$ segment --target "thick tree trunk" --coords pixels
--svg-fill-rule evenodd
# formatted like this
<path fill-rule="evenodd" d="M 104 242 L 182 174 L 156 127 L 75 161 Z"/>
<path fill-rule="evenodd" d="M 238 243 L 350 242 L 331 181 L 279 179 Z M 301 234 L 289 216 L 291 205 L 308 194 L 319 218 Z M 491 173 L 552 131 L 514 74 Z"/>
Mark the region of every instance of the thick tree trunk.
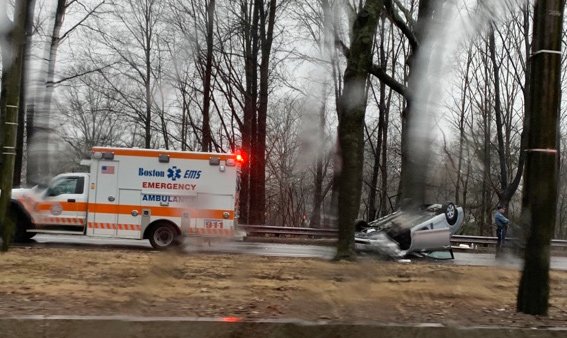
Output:
<path fill-rule="evenodd" d="M 358 13 L 353 25 L 351 45 L 344 76 L 344 89 L 339 102 L 339 122 L 338 133 L 340 149 L 342 156 L 342 162 L 339 183 L 339 227 L 336 260 L 344 259 L 351 260 L 357 259 L 354 250 L 354 221 L 358 214 L 360 206 L 364 149 L 364 122 L 367 100 L 367 83 L 370 69 L 372 65 L 372 48 L 382 4 L 382 0 L 368 0 Z"/>
<path fill-rule="evenodd" d="M 16 144 L 18 120 L 19 95 L 25 45 L 25 28 L 31 3 L 25 0 L 16 1 L 13 25 L 5 41 L 7 45 L 2 45 L 2 80 L 0 96 L 0 114 L 3 118 L 2 129 L 2 163 L 0 185 L 0 224 L 3 224 L 3 234 L 2 251 L 7 251 L 12 237 L 14 224 L 7 219 L 8 210 L 11 197 Z"/>
<path fill-rule="evenodd" d="M 413 141 L 410 142 L 410 136 L 415 138 L 415 135 L 410 135 L 412 131 L 424 127 L 416 125 L 417 115 L 423 113 L 418 110 L 423 108 L 414 103 L 413 95 L 418 87 L 418 79 L 423 78 L 419 72 L 425 72 L 426 64 L 416 65 L 417 57 L 422 51 L 416 46 L 412 51 L 409 62 L 410 66 L 410 75 L 408 83 L 408 91 L 413 94 L 406 98 L 407 101 L 406 106 L 402 113 L 402 130 L 401 145 L 402 149 L 401 160 L 400 186 L 399 203 L 400 207 L 407 210 L 416 209 L 425 202 L 426 189 L 425 184 L 426 177 L 430 155 L 425 153 L 424 148 L 429 146 L 423 143 L 428 141 L 421 142 Z M 419 0 L 418 19 L 414 30 L 417 41 L 422 42 L 427 31 L 434 13 L 435 1 L 427 0 Z M 419 58 L 425 62 L 428 57 L 422 56 Z M 420 149 L 415 146 L 419 143 Z"/>
<path fill-rule="evenodd" d="M 242 11 L 244 36 L 245 54 L 245 60 L 246 90 L 244 94 L 244 111 L 243 124 L 241 132 L 242 142 L 242 149 L 245 156 L 245 161 L 241 169 L 241 179 L 239 217 L 239 222 L 243 224 L 250 224 L 251 186 L 251 169 L 255 160 L 252 150 L 252 142 L 254 138 L 256 115 L 257 91 L 257 59 L 259 50 L 258 43 L 258 33 L 259 11 L 256 5 L 252 5 L 252 18 L 250 18 L 249 9 L 246 3 L 242 3 Z"/>
<path fill-rule="evenodd" d="M 270 0 L 267 8 L 268 12 L 264 11 L 263 0 L 256 0 L 256 5 L 259 12 L 259 24 L 260 36 L 261 60 L 259 68 L 259 87 L 258 104 L 255 137 L 253 140 L 253 155 L 254 159 L 251 170 L 251 183 L 250 187 L 251 193 L 250 222 L 254 224 L 264 224 L 266 207 L 265 195 L 266 177 L 265 171 L 266 165 L 266 128 L 269 91 L 270 56 L 272 47 L 274 26 L 275 24 L 276 0 Z"/>
<path fill-rule="evenodd" d="M 520 282 L 517 299 L 517 311 L 535 315 L 547 315 L 549 304 L 549 290 L 550 244 L 556 220 L 558 165 L 558 145 L 559 113 L 561 93 L 561 47 L 564 1 L 558 0 L 540 0 L 536 2 L 534 18 L 534 28 L 531 63 L 529 114 L 530 118 L 527 155 L 527 161 L 522 208 L 522 220 L 531 230 L 527 240 L 524 258 L 525 262 Z"/>
<path fill-rule="evenodd" d="M 203 83 L 203 101 L 202 142 L 201 147 L 202 151 L 208 152 L 211 151 L 212 139 L 210 123 L 211 82 L 212 72 L 213 46 L 213 34 L 214 22 L 215 0 L 209 0 L 209 3 L 207 7 L 207 30 L 206 43 L 207 47 L 206 56 L 206 60 Z"/>

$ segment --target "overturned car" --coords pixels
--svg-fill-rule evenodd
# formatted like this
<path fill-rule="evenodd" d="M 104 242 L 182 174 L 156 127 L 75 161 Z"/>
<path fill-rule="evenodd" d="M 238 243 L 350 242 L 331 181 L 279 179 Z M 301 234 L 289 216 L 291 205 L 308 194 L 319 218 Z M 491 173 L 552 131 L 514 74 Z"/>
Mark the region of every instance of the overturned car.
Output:
<path fill-rule="evenodd" d="M 400 258 L 412 253 L 426 253 L 436 251 L 451 250 L 450 238 L 460 230 L 464 221 L 464 210 L 450 202 L 445 204 L 428 204 L 418 210 L 406 211 L 398 211 L 368 223 L 364 221 L 357 221 L 355 225 L 355 248 L 359 251 L 371 251 L 395 258 Z"/>

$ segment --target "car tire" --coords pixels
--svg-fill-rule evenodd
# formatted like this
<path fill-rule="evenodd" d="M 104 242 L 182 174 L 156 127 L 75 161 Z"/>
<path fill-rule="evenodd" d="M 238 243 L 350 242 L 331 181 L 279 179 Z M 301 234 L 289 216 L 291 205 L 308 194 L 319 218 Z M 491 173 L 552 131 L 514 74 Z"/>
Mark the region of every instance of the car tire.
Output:
<path fill-rule="evenodd" d="M 148 238 L 152 247 L 159 250 L 163 250 L 174 247 L 180 244 L 179 239 L 178 241 L 179 234 L 173 225 L 165 222 L 161 222 L 155 224 L 151 229 Z"/>
<path fill-rule="evenodd" d="M 364 229 L 368 227 L 368 223 L 366 221 L 362 220 L 356 220 L 354 224 L 355 230 L 355 232 L 360 232 Z"/>
<path fill-rule="evenodd" d="M 456 222 L 458 218 L 458 212 L 457 207 L 452 203 L 450 202 L 445 205 L 443 209 L 445 214 L 446 219 L 449 225 L 454 225 Z"/>

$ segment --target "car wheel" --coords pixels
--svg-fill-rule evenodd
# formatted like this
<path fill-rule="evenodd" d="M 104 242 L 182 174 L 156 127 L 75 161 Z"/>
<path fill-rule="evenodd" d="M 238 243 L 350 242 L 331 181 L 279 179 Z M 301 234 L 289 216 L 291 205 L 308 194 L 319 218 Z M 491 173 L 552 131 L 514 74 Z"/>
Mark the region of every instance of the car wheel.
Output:
<path fill-rule="evenodd" d="M 178 235 L 177 231 L 171 224 L 165 223 L 158 223 L 152 229 L 149 236 L 149 240 L 153 248 L 160 250 L 175 246 L 179 243 L 177 239 Z"/>
<path fill-rule="evenodd" d="M 453 203 L 447 203 L 445 206 L 444 210 L 447 222 L 451 225 L 455 224 L 458 218 L 458 211 L 456 207 Z"/>

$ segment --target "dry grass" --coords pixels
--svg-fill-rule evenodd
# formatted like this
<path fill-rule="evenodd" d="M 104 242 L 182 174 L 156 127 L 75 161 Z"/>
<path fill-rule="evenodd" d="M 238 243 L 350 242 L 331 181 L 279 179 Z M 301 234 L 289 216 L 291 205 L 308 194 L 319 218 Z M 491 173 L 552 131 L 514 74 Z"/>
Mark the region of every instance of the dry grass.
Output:
<path fill-rule="evenodd" d="M 564 326 L 567 321 L 567 272 L 552 272 L 551 308 L 549 317 L 541 318 L 519 314 L 514 311 L 519 272 L 512 269 L 457 266 L 441 262 L 398 263 L 364 259 L 356 263 L 303 259 L 231 255 L 177 254 L 149 251 L 93 249 L 18 247 L 0 256 L 0 315 L 46 314 L 73 315 L 100 315 L 123 314 L 155 316 L 204 316 L 211 317 L 236 316 L 248 318 L 299 318 L 308 320 L 367 321 L 404 323 L 439 322 L 452 325 Z"/>

